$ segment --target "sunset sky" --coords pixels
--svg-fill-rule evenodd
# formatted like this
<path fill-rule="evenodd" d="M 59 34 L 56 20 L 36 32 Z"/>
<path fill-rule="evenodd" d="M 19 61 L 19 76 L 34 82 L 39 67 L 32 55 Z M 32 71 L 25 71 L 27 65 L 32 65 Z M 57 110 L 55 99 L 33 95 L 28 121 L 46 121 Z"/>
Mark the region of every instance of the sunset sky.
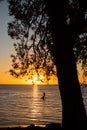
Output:
<path fill-rule="evenodd" d="M 6 24 L 12 20 L 12 16 L 11 18 L 8 14 L 8 7 L 6 1 L 2 2 L 0 4 L 0 84 L 28 84 L 32 82 L 27 81 L 24 79 L 16 79 L 12 77 L 9 73 L 10 72 L 8 72 L 11 67 L 11 60 L 10 55 L 14 53 L 14 49 L 13 44 L 14 42 L 10 37 L 9 35 L 8 37 L 7 28 L 8 25 Z M 54 84 L 52 83 L 56 84 L 58 83 L 57 80 L 52 80 L 48 83 Z M 38 80 L 36 79 L 38 78 L 34 79 L 34 80 Z M 82 81 L 81 77 L 80 78 Z"/>
<path fill-rule="evenodd" d="M 13 17 L 9 16 L 8 12 L 8 8 L 7 3 L 8 2 L 4 1 L 0 3 L 0 84 L 28 84 L 30 83 L 31 85 L 32 81 L 30 80 L 29 82 L 27 79 L 27 81 L 24 79 L 18 79 L 14 78 L 9 74 L 9 70 L 11 67 L 11 62 L 12 64 L 10 56 L 12 54 L 14 54 L 14 49 L 13 45 L 14 41 L 9 37 L 11 36 L 8 36 L 7 30 L 8 24 L 6 24 L 12 20 L 12 18 Z M 52 83 L 57 84 L 57 80 L 53 80 L 52 82 L 52 80 L 48 83 Z M 36 77 L 35 76 L 34 80 L 36 83 L 40 83 L 42 82 L 38 82 Z"/>

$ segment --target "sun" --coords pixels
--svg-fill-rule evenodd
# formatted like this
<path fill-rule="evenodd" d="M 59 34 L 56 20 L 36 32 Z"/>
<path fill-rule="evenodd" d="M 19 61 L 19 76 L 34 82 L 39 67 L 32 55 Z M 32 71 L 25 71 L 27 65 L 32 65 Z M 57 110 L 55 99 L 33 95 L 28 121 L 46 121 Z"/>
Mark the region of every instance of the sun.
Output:
<path fill-rule="evenodd" d="M 33 80 L 32 78 L 33 82 L 38 82 L 38 80 L 37 76 L 33 76 Z"/>
<path fill-rule="evenodd" d="M 42 84 L 42 77 L 40 75 L 40 77 L 37 75 L 32 75 L 31 79 L 28 80 L 29 85 L 30 84 L 37 85 Z"/>
<path fill-rule="evenodd" d="M 32 83 L 36 85 L 43 84 L 44 78 L 44 76 L 42 75 L 37 76 L 39 75 L 33 75 L 32 78 Z"/>
<path fill-rule="evenodd" d="M 39 84 L 39 80 L 37 76 L 35 75 L 33 75 L 32 78 L 32 84 L 38 85 Z"/>
<path fill-rule="evenodd" d="M 51 84 L 58 84 L 58 82 L 57 78 L 53 76 L 49 78 L 51 79 L 48 81 L 47 81 L 46 77 L 42 74 L 39 75 L 35 74 L 33 75 L 32 75 L 31 79 L 28 79 L 28 84 L 34 85 L 38 85 Z"/>

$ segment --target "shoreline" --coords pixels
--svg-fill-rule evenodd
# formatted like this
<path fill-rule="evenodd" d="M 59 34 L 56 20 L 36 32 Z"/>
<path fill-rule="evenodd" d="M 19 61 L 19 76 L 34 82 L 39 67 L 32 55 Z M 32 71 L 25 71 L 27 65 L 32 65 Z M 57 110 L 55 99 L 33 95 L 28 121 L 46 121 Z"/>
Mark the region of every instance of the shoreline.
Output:
<path fill-rule="evenodd" d="M 0 130 L 13 130 L 17 129 L 18 130 L 23 130 L 21 129 L 26 130 L 51 130 L 49 129 L 55 130 L 53 129 L 57 130 L 55 129 L 60 130 L 62 129 L 60 128 L 62 128 L 60 123 L 49 123 L 51 124 L 41 125 L 37 125 L 33 124 L 29 125 L 23 125 L 17 126 L 19 125 L 9 126 L 0 126 Z"/>

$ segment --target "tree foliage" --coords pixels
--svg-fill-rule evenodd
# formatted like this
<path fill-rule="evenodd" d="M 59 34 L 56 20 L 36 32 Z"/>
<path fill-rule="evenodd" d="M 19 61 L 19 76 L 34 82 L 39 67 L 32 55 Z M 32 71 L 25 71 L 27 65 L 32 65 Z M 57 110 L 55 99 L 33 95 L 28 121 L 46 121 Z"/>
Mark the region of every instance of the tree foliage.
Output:
<path fill-rule="evenodd" d="M 11 55 L 12 59 L 12 65 L 13 69 L 10 70 L 10 72 L 13 76 L 18 77 L 24 76 L 28 76 L 28 78 L 32 78 L 32 75 L 36 73 L 37 73 L 39 77 L 39 74 L 43 73 L 47 80 L 48 78 L 49 80 L 49 76 L 53 75 L 52 74 L 56 75 L 55 68 L 53 60 L 53 56 L 50 54 L 49 49 L 49 47 L 51 51 L 53 45 L 51 35 L 49 29 L 47 29 L 48 27 L 48 17 L 46 13 L 45 12 L 45 7 L 44 2 L 43 0 L 39 1 L 37 0 L 35 1 L 31 0 L 27 0 L 23 1 L 23 0 L 16 1 L 9 0 L 9 14 L 14 16 L 14 20 L 10 23 L 8 25 L 8 33 L 11 37 L 12 39 L 16 39 L 17 41 L 18 42 L 14 44 L 15 51 L 16 53 L 15 55 Z"/>
<path fill-rule="evenodd" d="M 18 78 L 19 77 L 28 76 L 28 78 L 31 78 L 34 73 L 38 73 L 38 77 L 40 73 L 44 73 L 44 74 L 49 80 L 50 75 L 54 74 L 55 76 L 56 74 L 56 64 L 54 59 L 55 51 L 54 46 L 55 46 L 52 39 L 51 28 L 51 23 L 50 23 L 48 14 L 46 8 L 46 1 L 44 0 L 8 0 L 9 6 L 9 15 L 13 17 L 13 21 L 9 23 L 8 24 L 8 33 L 11 37 L 11 38 L 16 40 L 16 43 L 14 43 L 15 53 L 14 55 L 11 55 L 12 59 L 12 69 L 10 69 L 10 74 Z M 82 63 L 82 67 L 84 71 L 85 76 L 87 76 L 87 28 L 86 30 L 87 22 L 87 6 L 86 8 L 87 3 L 83 0 L 67 0 L 64 4 L 65 15 L 66 25 L 66 30 L 71 32 L 75 42 L 74 43 L 73 48 L 77 63 L 80 62 Z M 60 44 L 62 43 L 57 43 Z"/>

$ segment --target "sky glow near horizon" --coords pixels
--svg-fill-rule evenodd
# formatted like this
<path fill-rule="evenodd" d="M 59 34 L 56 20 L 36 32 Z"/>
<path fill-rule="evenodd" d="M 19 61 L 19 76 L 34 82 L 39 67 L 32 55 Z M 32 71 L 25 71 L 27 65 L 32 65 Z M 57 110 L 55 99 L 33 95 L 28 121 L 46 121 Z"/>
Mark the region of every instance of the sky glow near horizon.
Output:
<path fill-rule="evenodd" d="M 30 81 L 27 80 L 26 82 L 26 79 L 16 79 L 12 77 L 9 73 L 9 69 L 11 68 L 11 62 L 12 64 L 10 56 L 12 54 L 14 54 L 14 49 L 13 45 L 14 41 L 9 37 L 11 36 L 8 36 L 7 28 L 8 26 L 8 22 L 9 22 L 13 19 L 11 18 L 13 17 L 9 16 L 8 11 L 8 6 L 6 0 L 2 2 L 0 2 L 0 84 L 30 84 L 32 83 L 31 79 Z M 58 81 L 56 80 L 52 80 L 54 79 L 50 80 L 49 84 L 58 84 Z M 38 83 L 37 78 L 37 77 L 35 78 L 34 76 L 34 79 L 37 84 L 42 83 L 39 81 Z M 81 76 L 80 77 L 80 81 L 82 81 Z"/>
<path fill-rule="evenodd" d="M 14 54 L 14 48 L 13 46 L 14 40 L 11 39 L 9 35 L 8 37 L 7 26 L 8 28 L 8 22 L 9 22 L 13 19 L 11 18 L 13 17 L 9 16 L 8 7 L 6 0 L 1 2 L 0 3 L 0 84 L 31 84 L 36 82 L 38 84 L 42 84 L 41 82 L 37 80 L 37 77 L 35 80 L 35 76 L 33 80 L 35 81 L 33 83 L 32 80 L 20 79 L 13 78 L 9 73 L 9 69 L 11 68 L 11 64 L 12 64 L 10 56 L 12 54 Z M 48 83 L 53 84 L 57 84 L 57 80 L 50 80 L 50 82 Z"/>

